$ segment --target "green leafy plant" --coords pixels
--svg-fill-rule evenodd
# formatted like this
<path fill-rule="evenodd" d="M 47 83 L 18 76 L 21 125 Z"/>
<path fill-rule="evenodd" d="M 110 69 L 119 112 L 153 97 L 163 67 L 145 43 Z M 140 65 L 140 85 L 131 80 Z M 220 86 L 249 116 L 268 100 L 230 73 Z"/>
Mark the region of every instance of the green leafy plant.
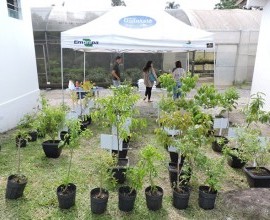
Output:
<path fill-rule="evenodd" d="M 230 139 L 236 143 L 236 145 L 234 149 L 226 147 L 226 152 L 227 154 L 231 154 L 236 156 L 242 161 L 246 162 L 251 161 L 249 162 L 253 161 L 253 166 L 258 167 L 265 164 L 269 158 L 270 143 L 268 139 L 266 138 L 259 138 L 260 132 L 260 130 L 247 127 L 240 127 L 236 128 L 236 137 Z"/>
<path fill-rule="evenodd" d="M 88 129 L 83 130 L 85 131 L 81 131 L 81 121 L 78 119 L 71 119 L 67 121 L 66 124 L 68 128 L 68 132 L 65 136 L 65 143 L 69 143 L 65 145 L 67 146 L 66 147 L 69 151 L 70 157 L 67 175 L 64 181 L 64 189 L 61 191 L 65 192 L 68 188 L 68 184 L 70 183 L 70 175 L 72 162 L 74 151 L 74 149 L 79 147 L 80 146 L 80 142 L 82 138 L 87 138 L 91 136 L 92 134 L 90 130 Z"/>
<path fill-rule="evenodd" d="M 99 98 L 96 101 L 97 108 L 92 114 L 94 122 L 101 123 L 104 127 L 111 126 L 115 126 L 116 128 L 118 144 L 120 139 L 127 140 L 131 136 L 136 134 L 135 128 L 141 127 L 145 127 L 145 121 L 135 116 L 139 114 L 139 110 L 134 107 L 135 103 L 140 99 L 139 95 L 135 93 L 135 89 L 129 85 L 125 85 L 118 87 L 112 87 L 113 95 L 105 97 Z M 126 125 L 128 120 L 130 120 L 130 125 L 128 130 Z"/>
<path fill-rule="evenodd" d="M 163 73 L 162 75 L 158 77 L 158 79 L 160 83 L 161 88 L 165 88 L 166 89 L 168 93 L 168 97 L 172 95 L 173 90 L 176 85 L 176 83 L 174 79 L 172 74 L 168 73 Z"/>
<path fill-rule="evenodd" d="M 37 114 L 37 118 L 35 122 L 35 126 L 38 128 L 39 132 L 45 135 L 48 135 L 51 139 L 51 140 L 55 141 L 58 136 L 58 131 L 62 128 L 64 124 L 67 107 L 63 105 L 59 106 L 50 106 L 44 98 L 42 100 L 42 110 Z"/>
<path fill-rule="evenodd" d="M 194 97 L 196 103 L 206 109 L 212 108 L 216 107 L 219 103 L 221 98 L 221 96 L 213 85 L 202 85 L 197 91 L 196 95 Z"/>
<path fill-rule="evenodd" d="M 236 88 L 232 87 L 231 87 L 227 89 L 226 89 L 224 93 L 225 94 L 222 94 L 220 99 L 220 103 L 219 105 L 223 108 L 221 112 L 218 114 L 221 115 L 225 110 L 227 113 L 228 119 L 229 117 L 229 113 L 234 109 L 236 109 L 238 103 L 237 102 L 237 101 L 240 97 L 238 92 Z"/>
<path fill-rule="evenodd" d="M 190 91 L 196 87 L 199 77 L 199 75 L 196 75 L 192 76 L 191 72 L 187 72 L 185 77 L 182 77 L 181 80 L 181 84 L 182 84 L 180 89 L 181 93 L 182 98 L 183 97 L 187 96 L 187 95 Z"/>
<path fill-rule="evenodd" d="M 158 150 L 158 149 L 150 145 L 148 145 L 142 149 L 140 153 L 140 162 L 142 167 L 145 171 L 145 172 L 148 177 L 150 184 L 150 190 L 151 194 L 155 194 L 157 191 L 156 185 L 154 181 L 154 177 L 155 179 L 158 175 L 158 172 L 156 166 L 156 162 L 161 161 L 165 158 L 163 156 Z"/>
<path fill-rule="evenodd" d="M 126 172 L 126 176 L 127 184 L 130 188 L 130 190 L 129 194 L 133 194 L 131 193 L 135 190 L 137 191 L 141 189 L 142 189 L 143 185 L 143 180 L 145 176 L 145 171 L 141 165 L 141 164 L 136 165 L 138 166 L 129 167 Z"/>
<path fill-rule="evenodd" d="M 92 174 L 91 178 L 96 178 L 96 179 L 98 183 L 99 193 L 96 197 L 100 198 L 103 196 L 102 191 L 102 189 L 106 188 L 108 189 L 113 188 L 116 186 L 116 182 L 113 176 L 112 170 L 111 168 L 116 166 L 117 162 L 113 156 L 107 151 L 102 149 L 96 149 L 93 153 L 91 157 L 91 165 L 92 163 L 91 170 L 91 174 Z"/>
<path fill-rule="evenodd" d="M 248 127 L 251 125 L 249 124 L 255 123 L 255 124 L 259 122 L 262 123 L 266 123 L 270 121 L 270 112 L 267 112 L 263 110 L 264 105 L 265 103 L 265 99 L 262 97 L 266 94 L 259 92 L 258 93 L 251 95 L 251 99 L 249 104 L 244 108 L 243 113 L 245 114 L 247 126 Z"/>
<path fill-rule="evenodd" d="M 220 190 L 221 188 L 221 183 L 223 178 L 225 174 L 224 163 L 224 157 L 221 157 L 223 158 L 212 160 L 214 159 L 207 158 L 205 165 L 204 165 L 206 177 L 205 182 L 206 185 L 209 186 L 209 192 L 215 192 Z"/>

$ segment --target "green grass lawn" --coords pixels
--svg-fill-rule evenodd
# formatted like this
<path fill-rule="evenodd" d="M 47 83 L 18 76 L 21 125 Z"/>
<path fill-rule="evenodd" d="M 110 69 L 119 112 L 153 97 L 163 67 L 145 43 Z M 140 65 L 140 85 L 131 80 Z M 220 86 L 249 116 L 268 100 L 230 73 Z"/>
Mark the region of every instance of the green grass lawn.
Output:
<path fill-rule="evenodd" d="M 5 193 L 7 177 L 11 174 L 16 173 L 16 156 L 17 152 L 13 131 L 0 135 L 0 143 L 2 146 L 0 153 L 0 219 L 10 220 L 19 219 L 61 219 L 65 220 L 80 219 L 96 219 L 100 220 L 111 219 L 132 219 L 137 220 L 152 219 L 157 220 L 162 219 L 241 219 L 241 214 L 233 213 L 222 205 L 220 195 L 217 199 L 216 208 L 210 211 L 206 211 L 198 207 L 198 186 L 203 183 L 203 176 L 197 175 L 199 178 L 191 180 L 192 191 L 188 209 L 181 211 L 174 208 L 171 201 L 172 195 L 167 168 L 169 160 L 169 155 L 161 145 L 156 142 L 154 130 L 157 126 L 154 118 L 147 118 L 148 127 L 144 129 L 141 136 L 131 140 L 130 145 L 131 149 L 128 153 L 131 165 L 136 163 L 140 149 L 147 144 L 151 144 L 159 148 L 162 153 L 166 156 L 166 160 L 160 164 L 158 169 L 160 174 L 157 182 L 164 190 L 163 208 L 155 212 L 147 210 L 145 199 L 144 190 L 138 192 L 134 211 L 127 214 L 118 210 L 118 198 L 117 189 L 110 191 L 110 195 L 107 210 L 103 215 L 95 215 L 91 213 L 90 206 L 90 189 L 97 187 L 97 182 L 91 175 L 91 155 L 99 146 L 100 133 L 104 132 L 109 133 L 110 129 L 104 129 L 99 127 L 92 123 L 88 128 L 93 131 L 94 136 L 90 139 L 84 140 L 82 146 L 76 149 L 74 153 L 73 164 L 71 168 L 71 181 L 77 185 L 76 205 L 69 210 L 59 210 L 56 193 L 56 189 L 62 182 L 67 172 L 69 157 L 69 150 L 63 149 L 61 156 L 56 159 L 46 158 L 41 146 L 43 140 L 39 139 L 35 142 L 29 142 L 26 148 L 22 148 L 22 173 L 27 176 L 28 182 L 22 198 L 13 201 L 5 199 Z M 221 193 L 233 189 L 249 188 L 242 170 L 236 171 L 226 165 L 227 174 L 223 182 L 223 188 Z M 211 146 L 205 146 L 209 156 L 214 158 L 221 156 L 211 150 Z M 145 187 L 149 185 L 145 179 Z"/>

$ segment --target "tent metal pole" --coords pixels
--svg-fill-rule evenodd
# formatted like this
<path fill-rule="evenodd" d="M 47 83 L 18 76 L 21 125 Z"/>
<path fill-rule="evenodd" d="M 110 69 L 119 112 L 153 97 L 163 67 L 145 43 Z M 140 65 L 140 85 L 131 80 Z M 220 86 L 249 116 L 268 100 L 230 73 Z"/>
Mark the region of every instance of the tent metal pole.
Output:
<path fill-rule="evenodd" d="M 215 83 L 216 69 L 216 46 L 214 42 L 214 75 L 213 73 L 214 77 L 213 76 L 214 79 L 214 85 Z"/>
<path fill-rule="evenodd" d="M 84 83 L 85 81 L 85 50 L 84 52 Z"/>
<path fill-rule="evenodd" d="M 63 69 L 63 49 L 61 46 L 61 76 L 62 90 L 62 102 L 64 105 L 64 84 Z"/>
<path fill-rule="evenodd" d="M 187 51 L 187 71 L 189 71 L 189 51 Z"/>

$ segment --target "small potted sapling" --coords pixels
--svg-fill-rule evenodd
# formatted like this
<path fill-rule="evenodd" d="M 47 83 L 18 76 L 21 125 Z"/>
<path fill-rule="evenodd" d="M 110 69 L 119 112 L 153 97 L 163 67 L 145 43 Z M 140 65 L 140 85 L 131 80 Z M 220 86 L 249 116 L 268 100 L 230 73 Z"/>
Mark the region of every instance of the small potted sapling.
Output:
<path fill-rule="evenodd" d="M 103 149 L 96 149 L 93 153 L 91 157 L 91 178 L 93 182 L 97 182 L 98 186 L 97 187 L 92 189 L 90 193 L 91 211 L 95 214 L 101 214 L 105 212 L 106 210 L 109 197 L 109 189 L 114 188 L 116 184 L 116 180 L 114 179 L 111 167 L 117 166 L 116 165 L 117 161 L 111 155 L 109 152 Z"/>
<path fill-rule="evenodd" d="M 126 212 L 129 212 L 133 210 L 136 197 L 138 190 L 142 189 L 143 185 L 143 179 L 145 175 L 145 171 L 141 165 L 140 162 L 138 165 L 133 167 L 129 167 L 126 172 L 126 175 L 127 185 L 119 187 L 118 193 L 119 203 L 118 201 L 119 210 Z"/>
<path fill-rule="evenodd" d="M 264 137 L 260 137 L 260 130 L 256 129 L 248 128 L 242 128 L 236 131 L 236 135 L 235 140 L 237 145 L 235 149 L 230 149 L 230 153 L 235 155 L 242 161 L 246 162 L 250 162 L 253 164 L 250 166 L 245 166 L 243 169 L 246 175 L 248 183 L 250 187 L 270 187 L 270 171 L 266 167 L 262 166 L 265 165 L 269 159 L 270 155 L 269 150 L 270 152 L 270 142 L 268 138 Z"/>
<path fill-rule="evenodd" d="M 117 168 L 114 168 L 115 177 L 117 178 L 118 183 L 123 183 L 125 180 L 124 172 L 125 172 L 128 165 L 128 158 L 125 158 L 127 154 L 128 145 L 124 143 L 128 142 L 128 141 L 132 134 L 136 134 L 134 129 L 145 125 L 144 121 L 134 116 L 139 113 L 134 106 L 139 99 L 139 95 L 134 93 L 134 88 L 128 85 L 117 87 L 118 88 L 113 88 L 113 95 L 105 97 L 100 98 L 96 100 L 97 108 L 92 114 L 94 122 L 100 123 L 104 126 L 112 126 L 112 135 L 116 136 L 117 142 L 117 150 L 113 149 L 112 153 L 116 155 L 118 162 Z M 122 151 L 120 151 L 120 144 L 121 140 L 123 143 L 123 147 Z"/>
<path fill-rule="evenodd" d="M 51 106 L 45 102 L 43 97 L 43 103 L 42 110 L 38 113 L 37 117 L 36 122 L 35 122 L 39 132 L 44 135 L 49 136 L 50 139 L 43 142 L 42 145 L 46 157 L 53 158 L 57 158 L 61 155 L 63 145 L 59 144 L 61 140 L 58 139 L 58 134 L 59 132 L 62 128 L 64 124 L 67 107 L 62 105 L 60 106 Z"/>
<path fill-rule="evenodd" d="M 222 94 L 218 93 L 218 92 L 214 86 L 215 85 L 202 85 L 197 91 L 196 95 L 194 97 L 196 104 L 200 106 L 207 111 L 212 111 L 215 107 L 219 106 L 222 99 Z M 214 140 L 213 138 L 212 146 L 213 150 L 217 152 L 221 152 L 223 147 L 227 142 L 228 144 L 228 139 L 224 136 L 222 136 L 221 131 L 221 129 L 219 134 L 214 134 L 214 131 L 210 133 L 213 133 Z M 215 125 L 215 120 L 216 120 L 220 121 L 217 123 L 219 128 L 224 127 L 222 126 L 228 127 L 228 125 L 225 125 L 227 120 L 223 121 L 223 119 L 220 119 L 221 115 L 216 115 L 214 121 L 213 120 L 213 125 Z"/>
<path fill-rule="evenodd" d="M 83 131 L 81 131 L 81 121 L 77 119 L 71 119 L 67 121 L 68 132 L 65 136 L 65 139 L 68 139 L 68 143 L 66 147 L 69 151 L 70 155 L 70 159 L 69 162 L 67 175 L 64 181 L 64 183 L 57 187 L 57 196 L 59 204 L 59 208 L 64 209 L 68 209 L 73 206 L 75 205 L 76 190 L 76 186 L 74 183 L 70 183 L 70 178 L 72 161 L 73 157 L 74 149 L 80 146 L 80 139 L 83 138 L 89 137 L 91 136 L 91 132 L 87 129 Z"/>
<path fill-rule="evenodd" d="M 37 139 L 38 134 L 37 130 L 35 126 L 36 115 L 34 114 L 25 114 L 20 121 L 18 127 L 27 131 L 28 132 L 30 137 L 29 137 L 28 141 L 31 142 L 36 141 Z"/>
<path fill-rule="evenodd" d="M 86 126 L 91 124 L 92 120 L 90 113 L 90 108 L 91 102 L 93 102 L 94 93 L 93 90 L 94 84 L 90 81 L 84 81 L 81 87 L 85 93 L 84 97 L 81 101 L 81 115 L 80 115 L 82 122 L 82 126 Z"/>
<path fill-rule="evenodd" d="M 7 181 L 6 192 L 5 197 L 8 199 L 16 199 L 22 197 L 25 187 L 27 183 L 27 179 L 26 176 L 21 173 L 21 142 L 23 141 L 27 141 L 30 137 L 27 131 L 20 129 L 16 132 L 16 137 L 18 142 L 17 145 L 17 173 L 9 176 Z"/>
<path fill-rule="evenodd" d="M 210 158 L 205 158 L 207 157 L 203 156 L 199 159 L 200 163 L 204 170 L 206 177 L 204 184 L 204 185 L 199 186 L 199 200 L 198 202 L 200 207 L 206 210 L 209 210 L 214 208 L 215 207 L 215 203 L 218 191 L 221 187 L 221 182 L 225 174 L 224 163 L 224 157 L 217 159 L 214 160 Z"/>
<path fill-rule="evenodd" d="M 163 190 L 159 185 L 158 187 L 154 181 L 154 180 L 158 175 L 157 165 L 156 163 L 161 161 L 164 159 L 162 154 L 158 151 L 158 149 L 150 145 L 148 145 L 142 149 L 140 153 L 140 162 L 142 167 L 145 171 L 145 175 L 146 175 L 149 181 L 150 185 L 145 189 L 146 203 L 149 210 L 155 211 L 161 209 L 162 205 L 163 195 Z"/>

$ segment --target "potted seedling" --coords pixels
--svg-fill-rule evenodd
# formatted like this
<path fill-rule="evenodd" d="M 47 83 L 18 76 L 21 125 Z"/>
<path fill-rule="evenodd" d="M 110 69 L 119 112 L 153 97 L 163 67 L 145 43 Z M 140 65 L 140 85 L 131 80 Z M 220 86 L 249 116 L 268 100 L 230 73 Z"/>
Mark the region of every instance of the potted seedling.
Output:
<path fill-rule="evenodd" d="M 111 167 L 115 167 L 117 162 L 116 162 L 115 158 L 111 156 L 111 154 L 107 151 L 103 149 L 96 149 L 91 158 L 92 166 L 91 165 L 92 173 L 91 171 L 92 174 L 91 179 L 92 179 L 98 182 L 98 187 L 92 189 L 90 193 L 91 209 L 92 213 L 97 214 L 101 214 L 105 212 L 106 210 L 107 205 L 109 196 L 109 192 L 108 189 L 115 186 L 116 182 L 114 178 L 113 179 L 113 175 Z"/>
<path fill-rule="evenodd" d="M 64 209 L 68 209 L 73 206 L 75 205 L 76 190 L 76 186 L 74 183 L 70 183 L 70 178 L 71 168 L 74 150 L 75 148 L 80 146 L 80 139 L 83 138 L 90 137 L 91 133 L 90 130 L 86 129 L 85 131 L 81 131 L 81 121 L 77 119 L 71 119 L 67 121 L 68 132 L 65 137 L 65 139 L 68 139 L 68 143 L 66 147 L 69 151 L 70 157 L 67 175 L 64 181 L 64 183 L 57 187 L 57 196 L 59 204 L 59 208 Z"/>
<path fill-rule="evenodd" d="M 93 106 L 93 102 L 94 92 L 93 93 L 94 84 L 90 81 L 84 81 L 84 82 L 81 86 L 81 87 L 85 93 L 83 100 L 81 100 L 81 114 L 80 116 L 82 120 L 82 124 L 87 126 L 87 125 L 91 124 L 92 120 L 90 113 L 90 108 L 92 104 Z"/>
<path fill-rule="evenodd" d="M 202 165 L 205 172 L 206 178 L 204 184 L 204 185 L 199 186 L 199 206 L 204 209 L 207 210 L 213 209 L 215 207 L 215 203 L 218 191 L 220 190 L 221 186 L 221 182 L 223 177 L 225 173 L 224 166 L 224 157 L 217 159 L 214 160 L 210 158 L 205 158 L 207 157 L 203 156 L 198 160 L 200 160 L 200 164 Z"/>
<path fill-rule="evenodd" d="M 129 167 L 126 172 L 127 185 L 119 187 L 118 193 L 119 203 L 118 201 L 119 210 L 126 212 L 129 212 L 133 210 L 136 197 L 138 190 L 142 189 L 143 185 L 143 179 L 145 175 L 145 171 L 141 165 L 142 164 L 138 164 L 138 165 L 133 167 Z"/>
<path fill-rule="evenodd" d="M 150 145 L 148 145 L 142 149 L 140 153 L 140 163 L 142 163 L 142 166 L 145 171 L 145 172 L 150 184 L 145 190 L 146 201 L 147 207 L 150 210 L 154 211 L 159 210 L 162 206 L 163 193 L 163 189 L 159 186 L 158 187 L 154 181 L 154 180 L 158 175 L 157 165 L 156 162 L 159 162 L 163 160 L 163 156 L 158 150 L 158 149 Z"/>
<path fill-rule="evenodd" d="M 25 114 L 21 120 L 20 121 L 18 127 L 25 130 L 29 133 L 30 138 L 28 140 L 29 142 L 36 141 L 38 133 L 37 132 L 37 128 L 35 126 L 36 115 L 34 114 Z"/>
<path fill-rule="evenodd" d="M 112 134 L 116 137 L 117 141 L 117 150 L 111 152 L 115 153 L 118 160 L 118 166 L 114 169 L 115 176 L 118 180 L 119 183 L 123 183 L 125 180 L 124 173 L 128 164 L 128 158 L 120 158 L 120 142 L 127 142 L 131 136 L 136 134 L 134 129 L 145 125 L 144 121 L 134 116 L 139 112 L 134 106 L 139 99 L 139 95 L 134 93 L 134 88 L 124 84 L 124 86 L 113 88 L 113 95 L 97 99 L 96 101 L 97 107 L 96 111 L 93 112 L 93 119 L 96 123 L 100 123 L 104 126 L 111 126 L 114 128 Z M 122 146 L 128 146 L 127 144 Z M 129 150 L 127 149 L 121 149 L 124 150 Z"/>
<path fill-rule="evenodd" d="M 26 176 L 21 173 L 21 141 L 28 140 L 29 137 L 30 139 L 28 132 L 24 130 L 19 129 L 16 133 L 17 141 L 18 141 L 17 150 L 17 173 L 9 176 L 7 181 L 6 192 L 5 197 L 8 199 L 15 199 L 20 198 L 23 194 L 25 187 L 27 183 L 27 179 Z"/>
<path fill-rule="evenodd" d="M 184 209 L 188 207 L 189 198 L 190 192 L 190 187 L 188 186 L 190 179 L 192 175 L 192 171 L 198 166 L 198 159 L 204 156 L 204 151 L 203 147 L 206 146 L 209 141 L 206 135 L 207 131 L 208 131 L 209 127 L 207 127 L 207 115 L 202 114 L 199 119 L 200 123 L 193 118 L 193 124 L 191 123 L 184 131 L 184 135 L 180 138 L 175 141 L 175 145 L 180 155 L 176 168 L 174 168 L 174 172 L 175 176 L 173 184 L 173 206 L 179 209 Z M 184 163 L 182 163 L 182 158 L 184 158 Z"/>
<path fill-rule="evenodd" d="M 249 151 L 250 147 L 246 147 L 246 146 L 253 145 L 254 141 L 256 141 L 256 137 L 252 134 L 251 129 L 250 129 L 243 127 L 239 126 L 235 128 L 234 129 L 234 134 L 233 136 L 229 138 L 230 142 L 235 146 L 227 145 L 223 148 L 222 152 L 227 158 L 228 164 L 233 168 L 241 168 L 248 162 L 249 158 L 246 156 L 248 151 Z"/>
<path fill-rule="evenodd" d="M 57 158 L 60 156 L 62 149 L 63 145 L 59 146 L 59 144 L 61 140 L 58 139 L 58 134 L 62 127 L 63 127 L 65 120 L 66 110 L 66 106 L 50 106 L 49 104 L 45 104 L 42 106 L 42 110 L 38 113 L 36 121 L 39 132 L 47 136 L 49 136 L 50 139 L 43 142 L 42 145 L 46 157 L 53 158 Z"/>
<path fill-rule="evenodd" d="M 252 166 L 247 166 L 243 168 L 247 178 L 248 183 L 250 187 L 270 187 L 270 171 L 266 167 L 262 166 L 267 163 L 270 155 L 269 151 L 270 149 L 270 142 L 268 138 L 260 137 L 260 130 L 256 129 L 242 127 L 242 128 L 236 131 L 236 135 L 235 139 L 236 143 L 236 150 L 232 149 L 231 150 L 241 161 L 248 162 L 252 162 Z"/>

